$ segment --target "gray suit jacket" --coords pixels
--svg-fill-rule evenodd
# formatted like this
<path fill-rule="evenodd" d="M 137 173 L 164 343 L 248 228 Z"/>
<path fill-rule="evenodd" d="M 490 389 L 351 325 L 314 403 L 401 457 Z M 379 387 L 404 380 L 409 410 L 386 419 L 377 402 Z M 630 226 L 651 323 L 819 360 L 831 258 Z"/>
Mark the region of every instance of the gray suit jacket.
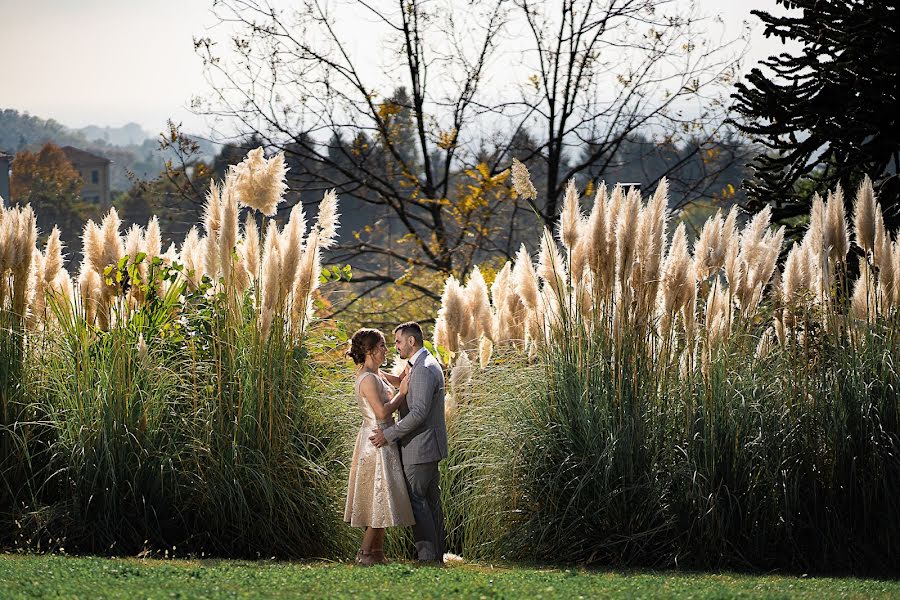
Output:
<path fill-rule="evenodd" d="M 392 443 L 397 442 L 401 449 L 403 462 L 407 464 L 416 464 L 438 462 L 448 456 L 447 434 L 444 411 L 445 395 L 444 387 L 445 383 L 442 368 L 436 359 L 426 351 L 419 356 L 411 370 L 409 388 L 406 401 L 408 408 L 400 411 L 401 419 L 394 425 L 383 430 L 385 438 Z"/>

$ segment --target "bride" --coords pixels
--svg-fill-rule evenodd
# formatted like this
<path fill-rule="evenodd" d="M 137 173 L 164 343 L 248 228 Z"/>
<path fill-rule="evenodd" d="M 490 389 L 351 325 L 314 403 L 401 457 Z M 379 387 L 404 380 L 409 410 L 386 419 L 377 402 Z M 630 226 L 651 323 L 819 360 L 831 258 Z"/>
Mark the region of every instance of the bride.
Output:
<path fill-rule="evenodd" d="M 387 349 L 384 334 L 376 329 L 363 328 L 353 334 L 347 355 L 357 366 L 355 394 L 363 419 L 356 441 L 350 471 L 344 520 L 352 526 L 365 528 L 362 544 L 356 558 L 357 564 L 366 565 L 386 562 L 383 547 L 386 527 L 410 526 L 415 523 L 397 446 L 389 444 L 378 449 L 369 440 L 370 431 L 375 427 L 383 428 L 393 424 L 392 415 L 405 400 L 405 388 L 409 384 L 405 373 L 399 378 L 382 372 L 380 368 L 386 357 Z M 392 388 L 389 382 L 399 387 L 401 392 L 391 401 Z"/>

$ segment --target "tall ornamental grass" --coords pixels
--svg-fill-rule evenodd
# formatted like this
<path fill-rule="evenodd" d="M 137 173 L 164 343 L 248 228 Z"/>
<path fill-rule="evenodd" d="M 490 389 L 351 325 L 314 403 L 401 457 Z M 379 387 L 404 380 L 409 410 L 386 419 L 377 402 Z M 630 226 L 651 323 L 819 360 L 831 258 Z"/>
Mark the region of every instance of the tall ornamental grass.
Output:
<path fill-rule="evenodd" d="M 855 195 L 852 236 L 840 188 L 813 203 L 808 232 L 778 267 L 784 230 L 771 228 L 767 209 L 739 227 L 737 209 L 710 218 L 691 249 L 683 224 L 668 237 L 665 181 L 651 198 L 600 186 L 589 215 L 582 214 L 574 185 L 567 193 L 556 237 L 545 230 L 536 264 L 525 248 L 496 274 L 489 288 L 477 267 L 465 282 L 448 279 L 435 330 L 435 342 L 456 354 L 454 372 L 471 372 L 470 384 L 454 393 L 458 422 L 467 423 L 447 468 L 449 487 L 461 491 L 451 509 L 453 541 L 467 555 L 592 564 L 895 572 L 900 564 L 900 417 L 897 320 L 900 301 L 900 245 L 886 229 L 868 178 Z M 515 164 L 514 181 L 527 193 L 527 171 Z"/>
<path fill-rule="evenodd" d="M 84 230 L 84 259 L 75 278 L 65 270 L 59 233 L 54 229 L 42 251 L 35 247 L 37 232 L 30 207 L 4 207 L 0 216 L 0 354 L 0 409 L 2 543 L 7 546 L 112 553 L 169 552 L 245 556 L 320 557 L 345 555 L 351 540 L 340 519 L 338 475 L 344 459 L 341 398 L 324 395 L 330 368 L 310 354 L 310 344 L 321 346 L 312 302 L 320 281 L 321 255 L 336 240 L 338 198 L 330 191 L 320 204 L 318 220 L 308 228 L 301 206 L 294 207 L 284 226 L 255 214 L 274 215 L 285 191 L 283 156 L 266 159 L 258 148 L 209 190 L 202 229 L 192 228 L 181 245 L 162 250 L 158 220 L 123 231 L 114 208 L 99 224 L 89 221 Z"/>

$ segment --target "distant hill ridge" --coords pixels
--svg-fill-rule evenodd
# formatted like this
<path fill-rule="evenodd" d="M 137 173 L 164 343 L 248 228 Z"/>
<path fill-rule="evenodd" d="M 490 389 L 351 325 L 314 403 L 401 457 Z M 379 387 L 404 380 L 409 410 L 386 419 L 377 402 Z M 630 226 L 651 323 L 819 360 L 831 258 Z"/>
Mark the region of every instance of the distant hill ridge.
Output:
<path fill-rule="evenodd" d="M 137 123 L 132 122 L 120 127 L 111 127 L 107 126 L 103 127 L 91 125 L 75 130 L 84 136 L 87 140 L 104 142 L 111 145 L 122 146 L 140 145 L 146 140 L 154 137 L 146 131 Z"/>
<path fill-rule="evenodd" d="M 38 146 L 51 142 L 61 145 L 81 146 L 98 143 L 113 146 L 141 146 L 146 140 L 156 138 L 138 124 L 133 122 L 117 127 L 91 125 L 77 129 L 71 129 L 53 119 L 45 119 L 12 109 L 1 109 L 0 114 L 0 150 L 10 153 L 14 153 L 22 148 Z"/>
<path fill-rule="evenodd" d="M 120 127 L 99 126 L 93 125 L 77 129 L 71 129 L 53 119 L 45 119 L 12 109 L 0 109 L 0 151 L 14 154 L 21 149 L 37 150 L 49 141 L 60 146 L 72 146 L 111 159 L 111 191 L 125 191 L 134 184 L 128 175 L 129 171 L 139 179 L 150 180 L 158 176 L 170 154 L 160 152 L 156 135 L 146 131 L 138 124 L 132 122 Z M 197 139 L 202 155 L 210 158 L 218 152 L 217 147 L 208 141 Z"/>
<path fill-rule="evenodd" d="M 70 129 L 52 119 L 44 119 L 11 109 L 1 109 L 0 114 L 0 150 L 13 154 L 21 149 L 42 145 L 48 142 L 53 142 L 59 145 L 85 145 L 88 140 L 82 133 Z"/>

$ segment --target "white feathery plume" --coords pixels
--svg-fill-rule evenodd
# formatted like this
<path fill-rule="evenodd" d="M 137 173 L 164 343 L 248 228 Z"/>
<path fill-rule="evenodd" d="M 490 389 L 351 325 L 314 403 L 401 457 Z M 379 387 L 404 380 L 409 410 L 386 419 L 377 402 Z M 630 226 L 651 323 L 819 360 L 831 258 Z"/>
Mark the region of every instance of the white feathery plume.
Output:
<path fill-rule="evenodd" d="M 606 236 L 608 227 L 606 223 L 607 209 L 607 191 L 605 183 L 599 185 L 595 196 L 594 203 L 586 224 L 587 254 L 589 267 L 595 278 L 601 278 L 603 271 L 602 266 L 604 262 L 609 260 Z"/>
<path fill-rule="evenodd" d="M 242 205 L 258 210 L 267 216 L 272 216 L 276 213 L 278 205 L 282 200 L 287 187 L 286 182 L 286 168 L 283 151 L 278 153 L 268 160 L 264 158 L 263 148 L 259 147 L 250 151 L 242 162 L 232 167 L 227 178 Z"/>
<path fill-rule="evenodd" d="M 321 271 L 320 252 L 318 241 L 319 230 L 317 226 L 313 231 L 305 245 L 293 290 L 293 298 L 291 310 L 291 317 L 292 327 L 298 336 L 305 329 L 305 325 L 312 317 L 313 296 L 319 285 L 319 276 Z"/>
<path fill-rule="evenodd" d="M 571 254 L 579 238 L 579 227 L 583 218 L 579 203 L 579 196 L 574 179 L 570 179 L 567 184 L 558 229 L 559 240 L 563 245 Z"/>
<path fill-rule="evenodd" d="M 446 280 L 442 296 L 441 307 L 438 312 L 438 322 L 442 324 L 440 331 L 435 330 L 435 342 L 452 352 L 456 352 L 459 347 L 459 334 L 468 315 L 466 313 L 466 303 L 465 296 L 458 280 L 452 275 Z"/>
<path fill-rule="evenodd" d="M 102 233 L 98 225 L 92 220 L 88 220 L 83 229 L 82 243 L 85 260 L 92 268 L 103 271 L 104 265 L 101 264 L 103 259 L 103 240 Z"/>
<path fill-rule="evenodd" d="M 472 364 L 466 352 L 461 351 L 454 365 L 451 369 L 450 380 L 450 385 L 454 396 L 458 395 L 461 386 L 465 386 L 471 380 L 473 369 Z"/>
<path fill-rule="evenodd" d="M 533 200 L 537 198 L 537 191 L 533 184 L 527 167 L 521 162 L 514 158 L 512 162 L 511 170 L 514 189 L 517 195 L 524 198 L 528 198 Z"/>
<path fill-rule="evenodd" d="M 510 294 L 511 263 L 507 261 L 495 277 L 490 288 L 490 297 L 493 308 L 493 318 L 491 339 L 498 343 L 509 340 L 510 338 L 510 325 L 511 315 L 509 313 L 508 302 L 507 298 Z"/>
<path fill-rule="evenodd" d="M 36 217 L 29 203 L 19 211 L 18 235 L 16 257 L 11 265 L 14 279 L 13 298 L 13 313 L 25 316 L 28 303 L 28 294 L 33 291 L 31 279 L 32 265 L 37 235 Z"/>
<path fill-rule="evenodd" d="M 53 281 L 56 277 L 63 265 L 62 246 L 60 239 L 60 231 L 58 227 L 54 226 L 48 239 L 45 246 L 44 257 L 44 272 L 45 282 L 49 283 Z"/>
<path fill-rule="evenodd" d="M 103 244 L 103 254 L 100 264 L 95 266 L 102 275 L 102 271 L 106 266 L 113 265 L 117 265 L 119 261 L 124 255 L 124 244 L 120 234 L 121 221 L 115 208 L 110 208 L 101 225 Z"/>
<path fill-rule="evenodd" d="M 254 281 L 258 281 L 260 275 L 259 271 L 260 259 L 260 252 L 259 231 L 257 227 L 256 220 L 252 212 L 248 211 L 245 219 L 244 228 L 244 242 L 241 248 L 241 255 L 247 270 L 252 277 Z"/>
<path fill-rule="evenodd" d="M 859 262 L 860 275 L 854 286 L 851 299 L 851 313 L 856 319 L 873 322 L 876 316 L 876 302 L 877 298 L 874 277 L 867 261 L 860 257 Z"/>
<path fill-rule="evenodd" d="M 206 230 L 203 265 L 204 271 L 215 283 L 219 270 L 220 263 L 219 238 L 222 224 L 221 211 L 221 193 L 218 185 L 214 180 L 210 185 L 204 210 L 204 226 Z"/>
<path fill-rule="evenodd" d="M 334 189 L 325 193 L 322 200 L 319 205 L 317 222 L 319 231 L 319 248 L 324 249 L 332 248 L 337 240 L 337 232 L 339 224 L 339 215 L 337 211 L 338 205 L 338 199 Z"/>
<path fill-rule="evenodd" d="M 130 263 L 134 262 L 138 253 L 142 251 L 143 243 L 143 232 L 140 226 L 133 224 L 126 232 L 124 246 L 125 253 L 129 258 Z"/>
<path fill-rule="evenodd" d="M 648 212 L 650 220 L 650 240 L 649 253 L 645 260 L 646 265 L 645 270 L 646 276 L 650 279 L 646 282 L 654 284 L 659 280 L 665 246 L 666 228 L 668 220 L 668 182 L 664 176 L 660 182 L 653 197 L 648 206 Z"/>
<path fill-rule="evenodd" d="M 303 241 L 306 231 L 306 220 L 302 204 L 298 203 L 292 208 L 289 219 L 279 238 L 279 245 L 282 255 L 281 273 L 282 277 L 282 292 L 285 296 L 291 288 L 296 278 L 303 250 Z"/>
<path fill-rule="evenodd" d="M 143 236 L 144 245 L 143 250 L 146 253 L 148 261 L 161 255 L 162 239 L 158 217 L 154 215 L 149 220 Z"/>
<path fill-rule="evenodd" d="M 485 369 L 490 361 L 493 349 L 493 341 L 486 337 L 480 339 L 479 349 L 480 369 Z"/>
<path fill-rule="evenodd" d="M 103 282 L 98 272 L 89 264 L 83 264 L 79 278 L 78 283 L 81 305 L 82 305 L 86 321 L 91 324 L 95 322 L 101 303 L 103 292 Z"/>
<path fill-rule="evenodd" d="M 693 248 L 694 268 L 698 281 L 705 281 L 720 265 L 719 260 L 724 258 L 724 251 L 720 251 L 723 222 L 720 209 L 714 216 L 709 217 L 703 226 Z"/>
<path fill-rule="evenodd" d="M 541 249 L 538 262 L 537 273 L 554 294 L 560 302 L 564 302 L 566 297 L 566 283 L 567 277 L 565 264 L 554 239 L 549 229 L 545 228 L 541 241 Z"/>
<path fill-rule="evenodd" d="M 534 311 L 538 304 L 539 293 L 538 288 L 538 278 L 531 259 L 523 243 L 517 253 L 513 270 L 513 288 L 515 292 L 521 299 L 526 308 L 530 311 Z"/>
<path fill-rule="evenodd" d="M 472 323 L 471 332 L 473 339 L 482 336 L 493 337 L 492 322 L 493 321 L 487 287 L 483 276 L 477 264 L 473 269 L 465 288 L 467 312 Z M 463 339 L 463 342 L 469 342 L 469 339 Z"/>
<path fill-rule="evenodd" d="M 897 269 L 898 265 L 894 262 L 896 242 L 891 242 L 889 235 L 884 235 L 882 242 L 883 246 L 880 250 L 876 242 L 876 254 L 880 254 L 880 261 L 878 264 L 878 276 L 879 308 L 883 314 L 888 315 L 896 302 L 895 292 L 896 288 Z"/>
<path fill-rule="evenodd" d="M 692 265 L 687 240 L 685 224 L 681 222 L 675 230 L 663 270 L 662 301 L 661 311 L 664 319 L 669 319 L 689 301 L 690 287 L 695 287 L 696 283 L 691 271 Z"/>
<path fill-rule="evenodd" d="M 236 195 L 230 185 L 226 184 L 222 190 L 221 205 L 221 225 L 218 238 L 219 260 L 227 288 L 233 279 L 235 260 L 234 255 L 237 242 L 239 227 L 239 212 Z"/>
<path fill-rule="evenodd" d="M 28 306 L 26 323 L 29 330 L 38 330 L 43 323 L 45 314 L 45 296 L 46 292 L 45 269 L 45 263 L 43 254 L 36 248 L 34 248 L 32 259 L 32 276 L 29 281 L 26 302 Z"/>
<path fill-rule="evenodd" d="M 640 196 L 632 191 L 626 195 L 620 206 L 616 220 L 615 231 L 616 255 L 616 279 L 624 288 L 629 280 L 633 268 L 636 245 L 635 232 L 637 228 L 640 206 Z M 617 186 L 616 192 L 620 192 L 621 188 Z M 613 199 L 618 195 L 614 192 Z"/>
<path fill-rule="evenodd" d="M 876 202 L 873 185 L 869 177 L 865 176 L 859 187 L 854 204 L 854 231 L 856 244 L 867 253 L 872 252 L 874 248 L 875 224 L 875 206 Z"/>
<path fill-rule="evenodd" d="M 845 260 L 850 247 L 849 236 L 843 193 L 839 185 L 836 192 L 831 195 L 825 209 L 824 245 L 829 252 L 829 258 L 833 261 L 841 262 Z"/>
<path fill-rule="evenodd" d="M 881 270 L 883 264 L 891 259 L 890 254 L 890 236 L 886 229 L 880 204 L 876 204 L 874 221 L 875 225 L 874 230 L 874 240 L 872 254 L 873 264 Z"/>
<path fill-rule="evenodd" d="M 195 226 L 190 228 L 180 249 L 180 258 L 184 269 L 183 274 L 193 288 L 198 286 L 203 274 L 203 270 L 201 262 L 199 259 L 200 253 L 200 241 L 198 231 Z M 189 272 L 193 272 L 193 276 L 189 276 Z"/>
<path fill-rule="evenodd" d="M 260 294 L 261 306 L 275 311 L 281 300 L 280 293 L 281 286 L 282 255 L 279 243 L 279 231 L 277 223 L 273 220 L 268 220 L 265 237 L 260 288 Z"/>

